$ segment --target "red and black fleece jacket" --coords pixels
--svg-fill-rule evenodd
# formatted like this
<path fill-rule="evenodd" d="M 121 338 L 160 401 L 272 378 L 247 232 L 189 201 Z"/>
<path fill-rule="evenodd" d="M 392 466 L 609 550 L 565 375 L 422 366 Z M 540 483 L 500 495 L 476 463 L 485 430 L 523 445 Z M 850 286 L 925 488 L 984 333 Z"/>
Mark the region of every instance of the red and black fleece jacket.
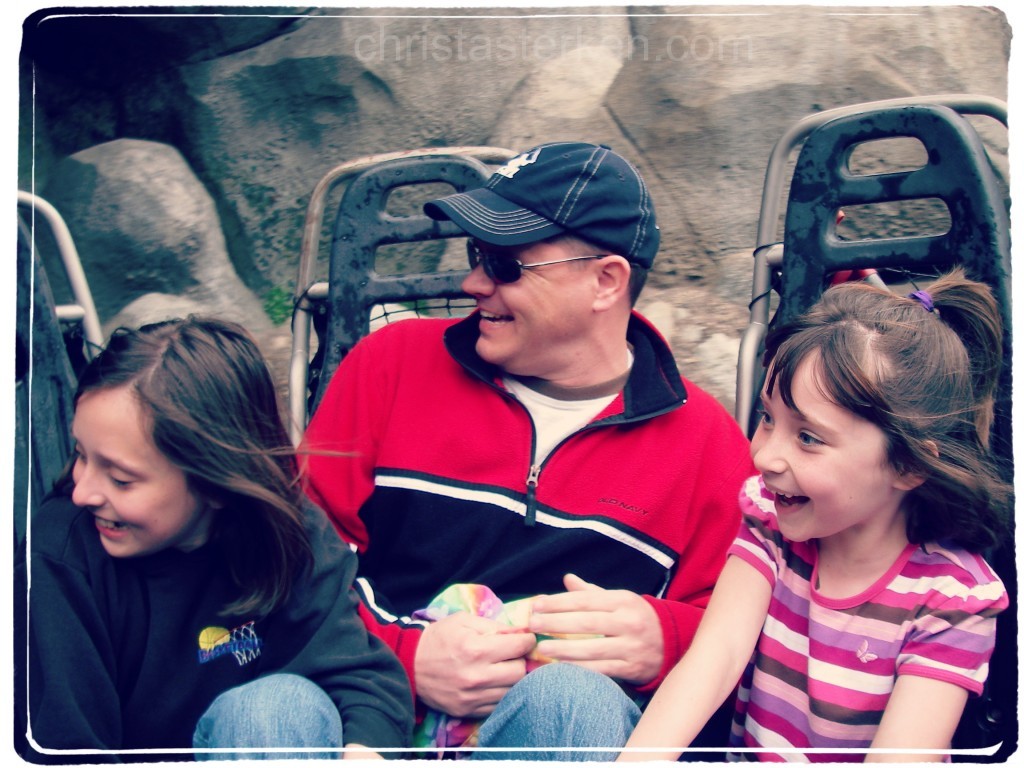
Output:
<path fill-rule="evenodd" d="M 340 364 L 311 422 L 305 436 L 308 493 L 328 512 L 341 536 L 358 550 L 362 615 L 369 628 L 395 650 L 413 681 L 415 650 L 424 625 L 410 617 L 451 583 L 487 584 L 503 601 L 564 590 L 562 576 L 570 572 L 606 589 L 627 589 L 646 596 L 663 626 L 665 658 L 661 673 L 640 691 L 652 691 L 688 647 L 741 521 L 737 501 L 742 482 L 753 473 L 748 441 L 727 411 L 707 393 L 680 376 L 668 345 L 652 325 L 634 312 L 627 333 L 635 361 L 623 391 L 584 428 L 560 442 L 530 479 L 535 436 L 530 414 L 501 384 L 501 371 L 477 356 L 478 315 L 459 320 L 411 319 L 385 326 L 361 340 Z"/>

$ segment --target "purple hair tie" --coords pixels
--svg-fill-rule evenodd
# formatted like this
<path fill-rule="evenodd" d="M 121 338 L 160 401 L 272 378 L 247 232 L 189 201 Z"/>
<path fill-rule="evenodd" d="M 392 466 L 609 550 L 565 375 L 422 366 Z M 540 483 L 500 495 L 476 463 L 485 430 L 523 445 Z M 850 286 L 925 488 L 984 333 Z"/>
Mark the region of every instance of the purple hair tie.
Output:
<path fill-rule="evenodd" d="M 927 291 L 919 290 L 909 294 L 908 297 L 917 301 L 921 304 L 926 311 L 930 312 L 934 312 L 935 310 L 934 304 L 931 296 Z"/>

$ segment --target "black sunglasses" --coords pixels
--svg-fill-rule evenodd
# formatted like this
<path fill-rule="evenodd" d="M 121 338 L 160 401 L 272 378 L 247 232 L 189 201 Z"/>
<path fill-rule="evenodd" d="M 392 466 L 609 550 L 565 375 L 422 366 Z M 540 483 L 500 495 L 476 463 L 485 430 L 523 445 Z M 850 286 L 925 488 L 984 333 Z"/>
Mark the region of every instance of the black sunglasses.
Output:
<path fill-rule="evenodd" d="M 482 264 L 485 272 L 490 279 L 497 283 L 511 283 L 520 279 L 524 270 L 550 265 L 575 261 L 605 258 L 608 254 L 581 256 L 528 264 L 524 264 L 510 252 L 507 256 L 490 251 L 483 251 L 474 240 L 467 240 L 467 252 L 470 269 L 474 269 L 477 265 Z"/>

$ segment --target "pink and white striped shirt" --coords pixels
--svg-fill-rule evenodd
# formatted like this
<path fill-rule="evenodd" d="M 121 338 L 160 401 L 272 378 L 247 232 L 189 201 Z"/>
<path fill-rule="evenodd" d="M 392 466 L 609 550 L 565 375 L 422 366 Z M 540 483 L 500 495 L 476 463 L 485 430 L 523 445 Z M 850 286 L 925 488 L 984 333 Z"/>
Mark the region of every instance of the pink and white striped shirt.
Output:
<path fill-rule="evenodd" d="M 836 753 L 730 753 L 732 760 L 861 761 L 864 754 L 838 752 L 869 748 L 898 675 L 907 674 L 936 678 L 980 694 L 987 675 L 995 638 L 995 616 L 1008 606 L 1007 590 L 982 557 L 957 547 L 936 544 L 908 545 L 889 571 L 860 595 L 834 600 L 816 592 L 817 545 L 815 541 L 789 542 L 780 533 L 774 505 L 759 476 L 747 480 L 739 498 L 745 521 L 729 553 L 754 566 L 773 586 L 769 611 L 753 657 L 741 679 L 730 743 L 733 748 L 837 749 Z"/>

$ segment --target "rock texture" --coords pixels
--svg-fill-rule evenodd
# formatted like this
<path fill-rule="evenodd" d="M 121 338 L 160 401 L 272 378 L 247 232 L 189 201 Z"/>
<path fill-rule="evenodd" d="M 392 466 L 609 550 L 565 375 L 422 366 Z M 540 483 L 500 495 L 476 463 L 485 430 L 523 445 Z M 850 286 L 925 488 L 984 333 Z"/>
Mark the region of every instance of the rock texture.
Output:
<path fill-rule="evenodd" d="M 19 183 L 25 188 L 33 171 L 37 188 L 66 214 L 107 322 L 134 301 L 133 314 L 152 292 L 177 296 L 212 311 L 241 312 L 273 349 L 282 348 L 287 326 L 264 332 L 268 321 L 251 297 L 292 292 L 309 194 L 319 179 L 338 163 L 374 153 L 451 145 L 489 145 L 520 149 L 545 141 L 572 138 L 608 143 L 638 164 L 651 184 L 663 231 L 663 246 L 641 305 L 668 335 L 686 372 L 732 407 L 736 346 L 750 296 L 750 266 L 766 164 L 773 144 L 795 120 L 826 109 L 882 98 L 961 92 L 1006 99 L 1010 30 L 1003 12 L 987 7 L 645 6 L 637 7 L 474 9 L 239 8 L 169 9 L 162 15 L 99 16 L 84 9 L 57 20 L 42 13 L 25 22 L 22 113 L 21 156 Z M 976 120 L 979 129 L 1001 168 L 1007 151 L 1006 131 L 986 118 Z"/>
<path fill-rule="evenodd" d="M 59 162 L 54 169 L 55 183 L 45 196 L 74 227 L 73 234 L 99 315 L 114 324 L 164 319 L 186 310 L 214 309 L 230 319 L 249 324 L 256 333 L 267 332 L 269 323 L 256 296 L 240 281 L 230 262 L 213 201 L 177 150 L 165 144 L 134 139 L 119 139 L 87 148 Z M 153 301 L 154 293 L 180 300 Z M 134 307 L 127 317 L 119 316 L 128 304 Z"/>

